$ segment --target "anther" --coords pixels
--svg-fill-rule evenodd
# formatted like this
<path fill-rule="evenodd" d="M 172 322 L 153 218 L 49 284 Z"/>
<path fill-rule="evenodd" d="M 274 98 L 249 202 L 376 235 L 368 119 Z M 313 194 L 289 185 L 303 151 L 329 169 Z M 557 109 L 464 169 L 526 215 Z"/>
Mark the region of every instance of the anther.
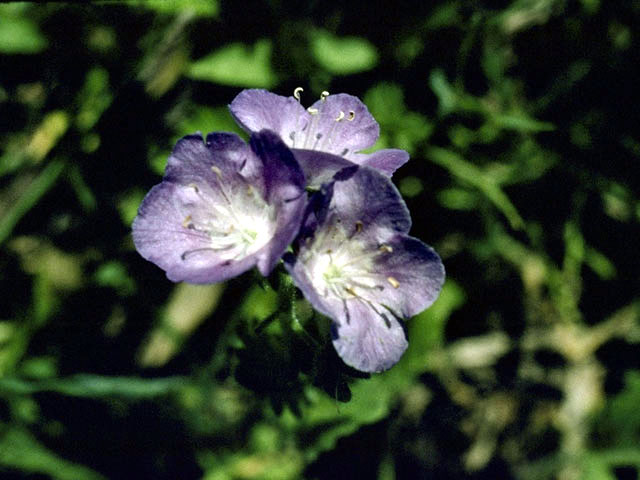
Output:
<path fill-rule="evenodd" d="M 340 111 L 338 117 L 334 120 L 337 122 L 339 122 L 343 120 L 345 116 L 344 112 L 342 111 Z"/>
<path fill-rule="evenodd" d="M 397 279 L 391 276 L 390 276 L 386 278 L 388 282 L 393 288 L 399 288 L 400 284 Z"/>
<path fill-rule="evenodd" d="M 311 115 L 315 115 L 318 114 L 319 110 L 315 108 L 309 107 L 308 106 L 307 110 Z"/>
<path fill-rule="evenodd" d="M 363 227 L 363 222 L 361 221 L 356 221 L 355 225 L 355 229 L 356 229 L 355 233 L 359 233 L 362 231 Z"/>
<path fill-rule="evenodd" d="M 192 217 L 193 216 L 189 215 L 183 220 L 182 225 L 185 228 L 190 228 L 192 225 L 191 220 L 192 222 Z"/>
<path fill-rule="evenodd" d="M 197 185 L 194 183 L 192 183 L 187 186 L 194 189 L 195 193 L 199 193 L 199 189 Z"/>
<path fill-rule="evenodd" d="M 348 287 L 344 287 L 344 290 L 348 293 L 354 296 L 354 297 L 358 297 L 357 293 L 352 289 L 354 288 Z"/>
<path fill-rule="evenodd" d="M 301 93 L 305 90 L 301 87 L 298 87 L 294 89 L 293 95 L 295 99 L 299 102 L 301 101 Z"/>
<path fill-rule="evenodd" d="M 322 91 L 320 97 L 321 101 L 325 101 L 328 96 L 330 95 L 328 91 Z"/>
<path fill-rule="evenodd" d="M 382 252 L 388 253 L 392 253 L 393 251 L 392 247 L 384 244 L 379 247 L 379 250 Z"/>
<path fill-rule="evenodd" d="M 218 179 L 222 179 L 222 173 L 219 167 L 215 166 L 211 166 L 211 170 L 220 178 Z"/>
<path fill-rule="evenodd" d="M 349 121 L 353 121 L 355 118 L 355 111 L 351 110 L 349 111 L 349 115 L 347 119 Z"/>

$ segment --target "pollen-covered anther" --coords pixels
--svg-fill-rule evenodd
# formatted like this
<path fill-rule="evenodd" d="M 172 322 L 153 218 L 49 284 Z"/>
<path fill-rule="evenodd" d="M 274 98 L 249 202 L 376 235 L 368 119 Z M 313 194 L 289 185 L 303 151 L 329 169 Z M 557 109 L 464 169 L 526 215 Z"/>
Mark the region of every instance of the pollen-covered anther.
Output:
<path fill-rule="evenodd" d="M 393 248 L 391 246 L 383 244 L 379 248 L 380 251 L 386 253 L 391 253 L 393 252 Z"/>
<path fill-rule="evenodd" d="M 319 112 L 319 110 L 315 108 L 311 107 L 308 107 L 307 110 L 311 115 L 317 115 Z"/>
<path fill-rule="evenodd" d="M 395 278 L 391 276 L 390 275 L 387 279 L 388 283 L 394 288 L 399 288 L 400 284 L 398 280 Z"/>
<path fill-rule="evenodd" d="M 347 121 L 353 121 L 355 118 L 355 111 L 351 110 L 350 109 L 349 114 L 347 118 Z"/>
<path fill-rule="evenodd" d="M 326 99 L 330 94 L 328 91 L 322 91 L 320 97 L 321 101 L 325 101 Z"/>
<path fill-rule="evenodd" d="M 338 122 L 342 121 L 345 117 L 345 113 L 342 111 L 340 111 L 338 117 L 334 120 L 337 122 Z"/>
<path fill-rule="evenodd" d="M 185 228 L 189 228 L 193 226 L 192 221 L 192 217 L 191 215 L 187 215 L 184 220 L 183 219 L 182 226 Z"/>
<path fill-rule="evenodd" d="M 301 101 L 301 93 L 305 90 L 301 87 L 298 87 L 294 89 L 293 95 L 295 99 L 299 102 Z"/>

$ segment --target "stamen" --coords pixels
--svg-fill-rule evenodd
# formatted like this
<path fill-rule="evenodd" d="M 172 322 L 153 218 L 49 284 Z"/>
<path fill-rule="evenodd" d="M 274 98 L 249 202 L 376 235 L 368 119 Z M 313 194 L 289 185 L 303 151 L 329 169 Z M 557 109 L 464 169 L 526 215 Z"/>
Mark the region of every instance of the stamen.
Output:
<path fill-rule="evenodd" d="M 397 279 L 391 276 L 387 277 L 387 280 L 392 287 L 397 289 L 398 287 L 399 289 L 400 284 Z"/>
<path fill-rule="evenodd" d="M 319 112 L 319 110 L 315 108 L 309 107 L 308 106 L 307 111 L 312 115 L 317 115 Z"/>
<path fill-rule="evenodd" d="M 354 288 L 348 287 L 344 287 L 344 290 L 351 295 L 355 296 L 353 297 L 358 297 L 357 293 L 352 289 Z"/>
<path fill-rule="evenodd" d="M 296 133 L 299 129 L 299 125 L 300 117 L 299 114 L 296 119 L 296 123 L 295 130 L 290 133 L 290 138 L 292 142 L 292 148 L 295 148 L 296 138 L 295 139 L 296 136 L 295 131 Z M 301 87 L 297 87 L 296 89 L 295 87 L 293 94 L 294 98 L 299 102 L 297 103 L 301 103 L 301 93 L 305 90 Z M 304 131 L 304 126 L 303 129 Z"/>
<path fill-rule="evenodd" d="M 194 189 L 195 193 L 199 193 L 199 189 L 197 185 L 194 183 L 192 183 L 187 186 Z"/>
<path fill-rule="evenodd" d="M 193 216 L 189 215 L 183 220 L 182 225 L 185 228 L 190 228 L 193 226 L 192 221 L 192 217 Z"/>
<path fill-rule="evenodd" d="M 383 244 L 379 248 L 380 251 L 383 252 L 387 253 L 391 253 L 393 252 L 393 248 L 391 246 Z"/>
<path fill-rule="evenodd" d="M 200 253 L 204 251 L 215 251 L 215 248 L 206 247 L 204 248 L 200 248 L 186 251 L 181 254 L 181 260 L 185 261 L 190 256 L 194 254 Z"/>
<path fill-rule="evenodd" d="M 353 121 L 355 118 L 355 111 L 351 110 L 349 111 L 349 115 L 347 119 L 349 121 Z"/>
<path fill-rule="evenodd" d="M 211 170 L 218 176 L 221 181 L 222 178 L 222 173 L 219 167 L 215 166 L 211 166 Z"/>
<path fill-rule="evenodd" d="M 325 146 L 327 143 L 331 141 L 331 138 L 335 129 L 336 125 L 344 119 L 345 115 L 343 111 L 340 111 L 338 115 L 335 119 L 336 123 L 332 124 L 330 129 L 323 142 L 318 149 L 322 150 Z"/>
<path fill-rule="evenodd" d="M 326 99 L 330 94 L 328 91 L 322 91 L 320 97 L 321 101 L 325 101 Z"/>
<path fill-rule="evenodd" d="M 358 220 L 355 224 L 355 232 L 356 234 L 361 232 L 363 228 L 363 222 Z"/>

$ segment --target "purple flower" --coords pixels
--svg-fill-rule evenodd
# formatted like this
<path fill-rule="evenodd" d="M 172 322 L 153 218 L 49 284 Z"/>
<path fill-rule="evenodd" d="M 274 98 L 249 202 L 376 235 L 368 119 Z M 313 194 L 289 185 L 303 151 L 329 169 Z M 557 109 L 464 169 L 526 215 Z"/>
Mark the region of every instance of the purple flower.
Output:
<path fill-rule="evenodd" d="M 432 304 L 438 296 L 445 277 L 443 264 L 434 250 L 417 239 L 407 235 L 411 222 L 408 211 L 398 192 L 389 179 L 372 169 L 353 167 L 338 172 L 334 182 L 326 185 L 311 199 L 297 245 L 297 254 L 285 257 L 285 265 L 300 289 L 315 309 L 333 320 L 333 345 L 346 364 L 364 372 L 376 372 L 388 369 L 398 361 L 408 345 L 402 321 L 420 312 Z"/>
<path fill-rule="evenodd" d="M 306 205 L 305 178 L 291 152 L 274 132 L 265 131 L 251 135 L 250 146 L 233 133 L 209 133 L 204 141 L 200 134 L 186 136 L 179 140 L 169 158 L 163 181 L 152 188 L 143 201 L 133 224 L 133 237 L 136 248 L 143 257 L 165 270 L 170 280 L 197 283 L 214 283 L 239 275 L 255 265 L 264 276 L 268 275 L 298 232 Z"/>
<path fill-rule="evenodd" d="M 379 135 L 379 126 L 366 107 L 358 98 L 347 94 L 330 95 L 326 92 L 312 106 L 305 110 L 299 102 L 301 89 L 296 89 L 293 97 L 285 97 L 260 89 L 243 90 L 230 104 L 230 110 L 239 125 L 249 133 L 267 129 L 274 130 L 293 151 L 305 173 L 309 186 L 319 186 L 329 177 L 344 167 L 354 164 L 370 166 L 389 176 L 399 167 L 408 161 L 409 157 L 407 151 L 396 149 L 383 149 L 370 154 L 357 153 L 362 150 L 373 146 Z M 334 158 L 327 163 L 321 163 L 322 156 L 318 156 L 317 151 L 341 157 L 340 161 Z M 308 151 L 316 151 L 311 156 Z"/>

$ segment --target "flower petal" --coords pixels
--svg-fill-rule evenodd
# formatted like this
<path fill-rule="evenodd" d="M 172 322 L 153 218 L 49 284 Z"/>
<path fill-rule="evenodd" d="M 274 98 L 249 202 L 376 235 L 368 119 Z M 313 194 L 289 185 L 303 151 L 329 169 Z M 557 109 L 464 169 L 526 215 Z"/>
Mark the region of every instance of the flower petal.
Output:
<path fill-rule="evenodd" d="M 363 294 L 365 298 L 378 303 L 402 318 L 409 318 L 428 308 L 437 299 L 445 279 L 445 271 L 441 259 L 433 249 L 416 238 L 400 234 L 384 242 L 385 249 L 389 251 L 376 258 L 375 270 L 378 276 L 378 284 L 385 288 L 375 292 L 375 296 Z"/>
<path fill-rule="evenodd" d="M 347 157 L 350 161 L 360 165 L 368 166 L 380 171 L 390 177 L 395 171 L 409 160 L 409 155 L 406 151 L 398 149 L 384 149 L 368 154 L 363 154 L 355 153 Z"/>
<path fill-rule="evenodd" d="M 286 249 L 296 236 L 299 230 L 307 200 L 305 189 L 305 177 L 293 155 L 277 134 L 268 130 L 264 130 L 259 133 L 251 135 L 250 143 L 252 150 L 256 152 L 262 161 L 266 200 L 278 210 L 275 233 L 268 249 L 264 252 L 259 252 L 259 258 L 257 266 L 261 273 L 266 276 L 271 272 Z"/>
<path fill-rule="evenodd" d="M 292 97 L 284 97 L 262 89 L 248 89 L 239 93 L 229 106 L 230 112 L 238 124 L 246 131 L 251 134 L 266 129 L 274 131 L 285 141 L 288 146 L 292 145 L 291 133 L 299 131 L 305 128 L 309 120 L 309 115 L 296 99 Z"/>
<path fill-rule="evenodd" d="M 336 173 L 345 168 L 354 166 L 355 164 L 341 157 L 331 154 L 314 150 L 292 149 L 294 155 L 304 173 L 307 180 L 307 187 L 314 189 L 319 189 L 321 185 L 331 181 Z"/>
<path fill-rule="evenodd" d="M 370 234 L 374 240 L 380 240 L 394 233 L 405 233 L 409 231 L 411 226 L 411 220 L 409 212 L 399 192 L 388 178 L 375 170 L 367 167 L 354 167 L 344 169 L 334 176 L 335 180 L 333 190 L 332 207 L 331 211 L 336 218 L 331 221 L 339 221 L 348 232 L 353 232 L 355 228 L 362 228 L 365 235 Z"/>
<path fill-rule="evenodd" d="M 262 188 L 263 184 L 262 175 L 262 162 L 244 141 L 234 133 L 225 133 L 217 132 L 208 134 L 205 142 L 200 134 L 189 135 L 184 137 L 177 142 L 168 160 L 164 179 L 183 185 L 208 185 L 216 192 L 220 193 L 217 187 L 223 177 L 227 183 L 231 178 L 239 174 L 256 188 Z"/>
<path fill-rule="evenodd" d="M 251 268 L 255 262 L 254 258 L 248 257 L 240 261 L 230 261 L 211 248 L 210 237 L 203 232 L 184 227 L 184 223 L 193 210 L 193 205 L 199 201 L 193 188 L 166 181 L 153 187 L 142 202 L 132 227 L 133 238 L 136 248 L 142 257 L 154 263 L 167 272 L 167 277 L 174 282 L 185 281 L 192 283 L 214 283 L 234 277 Z"/>
<path fill-rule="evenodd" d="M 384 318 L 372 312 L 367 304 L 351 302 L 343 308 L 348 311 L 349 321 L 344 314 L 339 323 L 333 323 L 333 344 L 336 351 L 346 364 L 365 372 L 380 372 L 388 369 L 397 363 L 408 346 L 408 342 L 403 328 L 399 321 L 389 314 Z"/>
<path fill-rule="evenodd" d="M 324 151 L 335 155 L 342 156 L 365 149 L 374 145 L 379 135 L 379 126 L 364 104 L 355 96 L 342 93 L 329 96 L 314 103 L 309 111 L 318 111 L 311 116 L 310 125 L 306 132 L 306 138 L 304 146 L 296 145 L 300 148 Z"/>

